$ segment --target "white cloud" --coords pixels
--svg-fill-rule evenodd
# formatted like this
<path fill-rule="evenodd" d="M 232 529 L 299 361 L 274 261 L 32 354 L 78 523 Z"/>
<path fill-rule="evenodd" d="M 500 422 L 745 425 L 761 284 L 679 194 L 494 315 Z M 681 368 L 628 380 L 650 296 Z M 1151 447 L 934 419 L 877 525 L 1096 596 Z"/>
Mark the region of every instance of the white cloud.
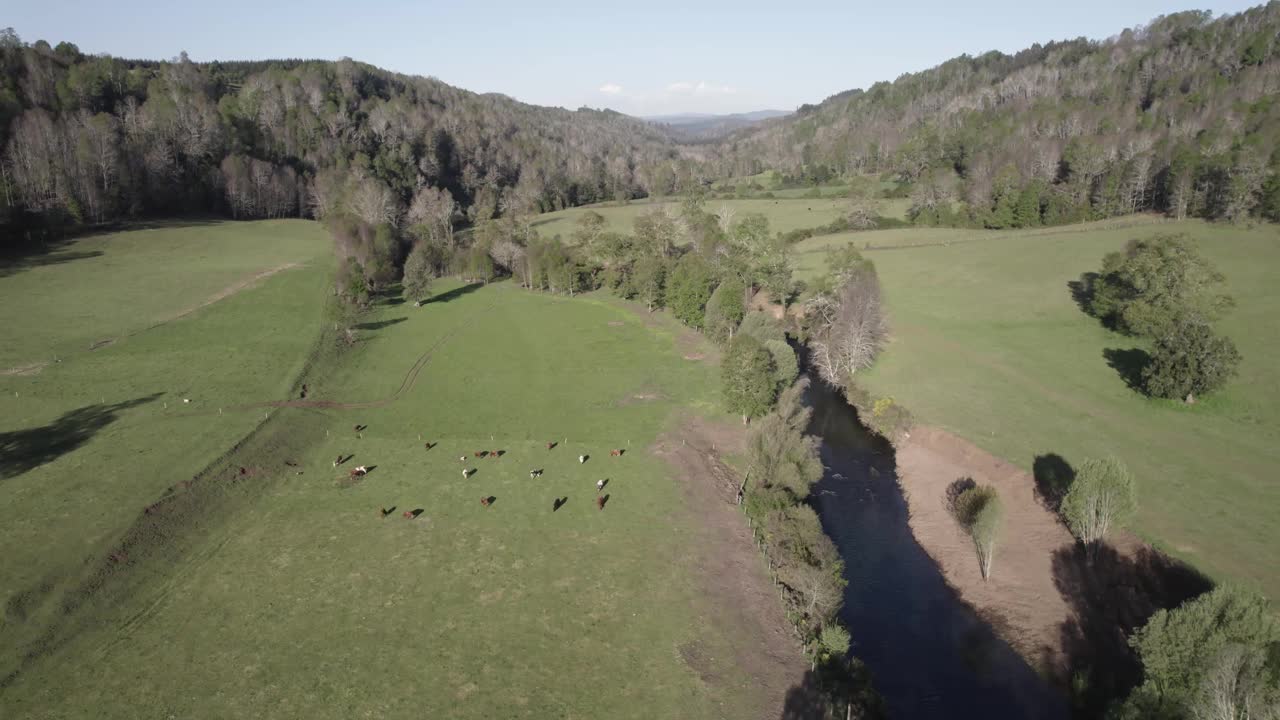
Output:
<path fill-rule="evenodd" d="M 667 92 L 673 94 L 698 96 L 721 95 L 731 95 L 736 93 L 736 89 L 730 86 L 718 85 L 702 81 L 695 82 L 687 81 L 678 81 L 667 86 Z"/>
<path fill-rule="evenodd" d="M 599 92 L 611 95 L 618 95 L 622 93 L 623 87 L 615 83 L 607 82 L 598 88 Z"/>

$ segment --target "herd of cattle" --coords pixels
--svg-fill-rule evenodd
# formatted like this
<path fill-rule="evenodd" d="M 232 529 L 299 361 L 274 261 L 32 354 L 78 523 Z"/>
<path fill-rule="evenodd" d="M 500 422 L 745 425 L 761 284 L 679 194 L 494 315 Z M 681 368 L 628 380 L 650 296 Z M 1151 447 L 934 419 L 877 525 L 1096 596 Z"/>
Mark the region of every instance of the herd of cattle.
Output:
<path fill-rule="evenodd" d="M 608 483 L 607 478 L 596 481 L 597 496 L 595 502 L 597 509 L 603 509 L 610 496 L 600 494 Z M 498 459 L 506 454 L 506 450 L 479 450 L 472 453 L 475 459 Z M 361 465 L 348 470 L 348 479 L 354 480 L 365 476 L 370 470 L 369 466 Z M 462 472 L 464 479 L 468 479 L 477 472 L 476 468 L 465 467 L 469 459 L 464 455 L 458 458 L 464 465 Z M 352 458 L 352 455 L 344 456 L 340 454 L 333 460 L 333 466 L 336 468 Z M 484 507 L 490 507 L 497 499 L 493 496 L 483 496 L 479 503 Z M 402 515 L 405 519 L 416 519 L 422 510 L 405 511 Z M 567 497 L 553 499 L 553 512 L 557 510 L 567 501 Z M 530 479 L 539 478 L 543 473 L 542 468 L 529 470 Z M 625 449 L 610 449 L 610 457 L 620 457 L 625 453 Z M 366 425 L 356 425 L 353 429 L 359 438 Z M 381 517 L 386 518 L 394 509 L 380 508 Z M 583 454 L 578 456 L 579 463 L 584 464 L 590 459 L 589 455 Z M 425 442 L 424 449 L 430 450 L 436 447 L 439 443 Z M 559 445 L 553 441 L 546 444 L 547 450 L 552 450 Z"/>

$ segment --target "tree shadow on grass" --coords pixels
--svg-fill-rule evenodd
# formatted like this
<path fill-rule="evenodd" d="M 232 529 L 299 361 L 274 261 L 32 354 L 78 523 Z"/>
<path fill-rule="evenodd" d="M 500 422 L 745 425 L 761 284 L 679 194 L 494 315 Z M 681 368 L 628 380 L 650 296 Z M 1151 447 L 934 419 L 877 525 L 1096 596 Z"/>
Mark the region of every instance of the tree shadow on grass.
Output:
<path fill-rule="evenodd" d="M 115 421 L 120 412 L 151 402 L 160 397 L 162 392 L 120 403 L 90 405 L 65 413 L 61 417 L 45 426 L 0 433 L 0 480 L 16 477 L 53 460 L 80 447 L 100 431 Z"/>
<path fill-rule="evenodd" d="M 1082 274 L 1079 280 L 1068 281 L 1067 285 L 1073 300 L 1082 312 L 1091 314 L 1091 305 L 1095 294 L 1096 284 L 1101 276 L 1095 272 L 1087 272 Z"/>
<path fill-rule="evenodd" d="M 9 256 L 0 258 L 0 278 L 7 277 L 29 269 L 63 264 L 104 255 L 101 250 L 85 251 L 52 251 L 35 253 L 21 256 Z"/>
<path fill-rule="evenodd" d="M 1102 353 L 1109 367 L 1115 370 L 1129 388 L 1141 394 L 1147 394 L 1143 371 L 1149 366 L 1152 361 L 1150 354 L 1139 348 L 1122 349 L 1116 348 L 1106 348 Z"/>
<path fill-rule="evenodd" d="M 381 321 L 360 323 L 354 326 L 358 329 L 363 330 L 377 330 L 398 324 L 407 320 L 407 317 L 399 317 Z"/>
<path fill-rule="evenodd" d="M 1033 462 L 1033 475 L 1035 483 L 1035 494 L 1044 507 L 1055 513 L 1059 510 L 1062 500 L 1075 477 L 1077 471 L 1062 457 L 1054 452 L 1036 456 Z"/>
<path fill-rule="evenodd" d="M 1156 611 L 1175 607 L 1211 589 L 1212 582 L 1190 566 L 1144 546 L 1132 554 L 1124 554 L 1103 542 L 1091 552 L 1077 544 L 1054 551 L 1052 562 L 1055 586 L 1074 613 L 1060 628 L 1063 648 L 1070 669 L 1083 683 L 1081 693 L 1075 698 L 1077 716 L 1096 717 L 1114 700 L 1124 697 L 1141 679 L 1141 664 L 1128 643 L 1129 635 L 1145 624 Z"/>
<path fill-rule="evenodd" d="M 476 282 L 461 286 L 435 296 L 423 301 L 423 305 L 438 303 L 446 303 L 463 296 L 471 293 L 483 287 L 483 283 Z"/>

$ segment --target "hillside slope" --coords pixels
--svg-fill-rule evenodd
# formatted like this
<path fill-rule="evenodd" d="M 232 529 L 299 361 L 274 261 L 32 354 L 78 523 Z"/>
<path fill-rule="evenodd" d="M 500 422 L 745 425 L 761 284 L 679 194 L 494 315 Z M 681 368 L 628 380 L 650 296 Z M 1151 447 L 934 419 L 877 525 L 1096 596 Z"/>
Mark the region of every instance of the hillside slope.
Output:
<path fill-rule="evenodd" d="M 1280 87 L 1280 1 L 1215 20 L 1205 11 L 1168 15 L 1104 41 L 1079 39 L 1034 46 L 1011 56 L 996 52 L 956 58 L 932 69 L 833 96 L 815 106 L 803 106 L 795 116 L 735 134 L 714 156 L 719 174 L 741 176 L 772 168 L 796 174 L 891 173 L 915 185 L 913 198 L 922 219 L 949 222 L 950 200 L 966 200 L 976 221 L 995 228 L 1075 221 L 1154 209 L 1182 216 L 1239 219 L 1252 212 L 1280 220 L 1280 153 L 1280 106 L 1275 99 Z"/>
<path fill-rule="evenodd" d="M 354 177 L 364 185 L 356 206 L 373 226 L 392 208 L 407 206 L 417 189 L 427 186 L 445 189 L 476 217 L 488 217 L 500 211 L 538 211 L 671 189 L 687 164 L 662 128 L 615 112 L 531 106 L 501 95 L 472 93 L 430 78 L 400 75 L 347 59 L 335 62 L 294 60 L 196 64 L 183 57 L 166 63 L 84 55 L 71 43 L 24 43 L 10 31 L 0 35 L 0 205 L 0 223 L 42 226 L 98 222 L 131 215 L 199 211 L 246 217 L 321 215 Z"/>

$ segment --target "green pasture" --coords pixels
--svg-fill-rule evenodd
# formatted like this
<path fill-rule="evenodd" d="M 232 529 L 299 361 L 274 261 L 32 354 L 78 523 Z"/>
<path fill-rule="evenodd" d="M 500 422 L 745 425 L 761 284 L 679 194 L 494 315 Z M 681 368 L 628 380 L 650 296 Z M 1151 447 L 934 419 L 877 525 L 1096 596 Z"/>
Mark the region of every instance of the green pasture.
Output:
<path fill-rule="evenodd" d="M 732 209 L 739 218 L 752 213 L 763 213 L 769 218 L 771 230 L 785 232 L 797 229 L 822 226 L 848 213 L 848 202 L 842 198 L 825 198 L 821 199 L 738 199 L 728 200 L 708 199 L 704 206 L 706 211 L 715 214 L 723 206 Z M 587 212 L 597 212 L 606 218 L 609 230 L 626 234 L 633 233 L 635 219 L 642 214 L 667 206 L 679 207 L 679 199 L 667 201 L 636 201 L 626 204 L 606 204 L 569 209 L 537 216 L 532 225 L 542 236 L 549 237 L 559 234 L 567 241 L 577 228 L 577 219 Z"/>
<path fill-rule="evenodd" d="M 1280 597 L 1280 566 L 1275 549 L 1280 546 L 1280 487 L 1275 480 L 1280 461 L 1280 327 L 1275 319 L 1280 300 L 1274 286 L 1274 268 L 1280 266 L 1280 234 L 1274 226 L 1246 228 L 1192 222 L 1168 223 L 1142 218 L 1081 226 L 1005 232 L 926 229 L 858 233 L 848 237 L 877 264 L 892 326 L 892 343 L 862 380 L 877 395 L 889 395 L 912 410 L 920 421 L 948 429 L 1030 470 L 1037 456 L 1055 453 L 1077 467 L 1085 458 L 1115 453 L 1135 471 L 1141 485 L 1137 532 L 1212 575 L 1256 582 L 1273 597 Z M 1144 397 L 1131 390 L 1109 360 L 1144 343 L 1106 330 L 1075 304 L 1067 283 L 1099 267 L 1104 254 L 1122 248 L 1127 240 L 1165 232 L 1187 232 L 1225 275 L 1238 307 L 1220 324 L 1244 355 L 1239 376 L 1227 389 L 1192 406 Z M 825 247 L 845 239 L 835 236 L 809 240 L 796 247 L 801 276 L 819 272 Z"/>
<path fill-rule="evenodd" d="M 559 298 L 509 286 L 437 284 L 434 301 L 419 309 L 385 296 L 362 325 L 355 348 L 315 352 L 330 267 L 322 231 L 311 224 L 284 224 L 298 253 L 268 260 L 303 264 L 182 318 L 24 376 L 5 376 L 5 443 L 16 433 L 55 431 L 76 410 L 106 405 L 83 438 L 53 446 L 37 467 L 7 465 L 0 486 L 6 614 L 0 639 L 0 715 L 7 717 L 702 717 L 738 717 L 759 711 L 760 691 L 736 670 L 737 638 L 699 582 L 692 514 L 664 463 L 648 450 L 683 412 L 716 413 L 716 368 L 684 357 L 705 349 L 665 315 L 651 316 L 604 297 Z M 41 268 L 47 285 L 92 296 L 98 277 L 87 258 Z M 295 397 L 299 382 L 308 382 L 311 399 L 361 406 L 264 407 L 255 403 Z M 268 223 L 240 224 L 260 239 L 224 251 L 261 253 Z M 140 326 L 115 307 L 102 331 L 118 335 Z M 187 245 L 187 228 L 172 228 L 152 242 Z M 200 294 L 170 289 L 174 306 L 200 303 Z M 609 503 L 597 510 L 595 483 L 603 478 Z M 345 471 L 359 464 L 373 470 L 353 483 Z M 0 279 L 7 296 L 25 272 Z M 156 299 L 145 312 L 162 317 L 170 310 Z M 499 459 L 475 459 L 477 450 L 503 450 Z M 138 247 L 139 257 L 153 258 L 159 247 Z M 218 459 L 255 426 L 250 440 Z M 331 464 L 339 454 L 353 456 L 341 469 Z"/>

